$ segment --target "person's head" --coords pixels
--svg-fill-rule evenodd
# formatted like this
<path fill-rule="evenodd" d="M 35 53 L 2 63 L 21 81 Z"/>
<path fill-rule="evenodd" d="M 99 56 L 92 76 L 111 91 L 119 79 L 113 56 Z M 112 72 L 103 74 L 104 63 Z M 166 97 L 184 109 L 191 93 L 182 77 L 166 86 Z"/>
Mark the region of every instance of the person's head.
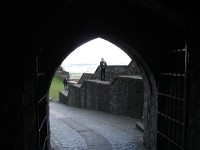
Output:
<path fill-rule="evenodd" d="M 101 58 L 102 61 L 104 61 L 104 58 Z"/>

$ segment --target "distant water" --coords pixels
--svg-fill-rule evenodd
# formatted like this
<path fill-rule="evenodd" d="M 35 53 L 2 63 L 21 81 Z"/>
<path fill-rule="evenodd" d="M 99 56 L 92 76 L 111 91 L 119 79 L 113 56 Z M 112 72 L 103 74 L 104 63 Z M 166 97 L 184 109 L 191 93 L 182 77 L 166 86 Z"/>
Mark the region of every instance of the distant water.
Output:
<path fill-rule="evenodd" d="M 70 73 L 79 73 L 77 74 L 84 73 L 94 73 L 96 70 L 98 66 L 97 64 L 69 64 L 71 65 L 61 66 L 65 69 L 64 70 Z"/>

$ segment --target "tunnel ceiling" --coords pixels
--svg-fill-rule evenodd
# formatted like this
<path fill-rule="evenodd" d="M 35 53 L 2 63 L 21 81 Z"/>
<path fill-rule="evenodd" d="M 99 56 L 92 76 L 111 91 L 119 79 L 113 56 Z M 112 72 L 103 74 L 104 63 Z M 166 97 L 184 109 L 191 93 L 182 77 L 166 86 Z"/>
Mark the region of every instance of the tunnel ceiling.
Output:
<path fill-rule="evenodd" d="M 19 61 L 17 57 L 23 57 L 23 61 L 29 62 L 40 49 L 41 48 L 46 51 L 46 57 L 53 61 L 49 62 L 49 67 L 52 68 L 59 65 L 65 57 L 77 47 L 95 38 L 100 37 L 110 41 L 117 46 L 119 42 L 125 43 L 131 47 L 136 49 L 150 65 L 159 60 L 158 56 L 162 55 L 163 51 L 176 48 L 179 38 L 179 32 L 182 28 L 181 23 L 183 20 L 178 12 L 173 14 L 174 7 L 171 10 L 167 4 L 156 3 L 160 1 L 154 1 L 148 2 L 136 0 L 127 0 L 105 1 L 75 0 L 73 1 L 66 1 L 62 3 L 56 2 L 50 2 L 48 3 L 44 2 L 34 3 L 28 2 L 20 3 L 14 2 L 5 7 L 5 20 L 3 25 L 9 32 L 5 34 L 10 41 L 9 51 L 13 51 L 13 49 L 17 49 L 20 52 L 12 57 Z M 23 66 L 28 67 L 29 63 L 19 62 L 19 66 Z M 152 53 L 154 53 L 154 62 L 152 62 Z M 24 54 L 21 56 L 20 50 Z M 172 16 L 176 19 L 170 17 Z"/>
<path fill-rule="evenodd" d="M 113 34 L 123 34 L 128 33 L 124 31 L 124 30 L 133 32 L 131 34 L 135 37 L 140 40 L 142 40 L 137 37 L 144 37 L 142 34 L 144 33 L 146 37 L 154 36 L 155 39 L 157 33 L 163 34 L 168 28 L 174 33 L 173 29 L 176 30 L 177 25 L 179 21 L 184 19 L 178 19 L 177 14 L 178 13 L 174 13 L 173 16 L 176 16 L 177 20 L 170 19 L 170 16 L 172 16 L 173 10 L 170 9 L 164 5 L 151 1 L 153 3 L 136 0 L 129 0 L 103 1 L 77 0 L 71 1 L 73 0 L 62 3 L 55 3 L 57 2 L 49 3 L 44 2 L 36 3 L 18 3 L 8 4 L 10 5 L 6 11 L 9 12 L 8 21 L 20 23 L 27 28 L 27 34 L 40 34 L 39 39 L 42 40 L 46 39 L 47 41 L 54 40 L 59 36 L 63 34 L 65 36 L 72 37 L 77 35 L 76 34 L 87 33 L 87 31 L 95 31 L 94 35 L 95 34 L 101 34 L 107 32 Z M 17 30 L 21 27 L 17 26 L 16 29 Z M 153 31 L 154 34 L 152 35 L 150 31 Z"/>
<path fill-rule="evenodd" d="M 100 37 L 109 40 L 117 41 L 121 40 L 132 46 L 142 54 L 146 54 L 142 57 L 145 57 L 152 53 L 158 56 L 162 55 L 163 51 L 170 49 L 177 46 L 179 33 L 181 27 L 180 23 L 184 22 L 182 18 L 177 19 L 177 22 L 173 22 L 173 18 L 170 17 L 174 11 L 160 4 L 155 3 L 155 7 L 145 3 L 140 3 L 136 1 L 117 1 L 113 2 L 89 1 L 76 1 L 69 4 L 58 4 L 48 5 L 43 7 L 42 16 L 40 23 L 41 32 L 39 32 L 43 49 L 48 49 L 50 56 L 55 57 L 54 52 L 55 50 L 61 54 L 56 59 L 61 61 L 58 64 L 72 51 L 79 46 L 95 38 Z M 179 15 L 175 14 L 173 15 L 178 18 Z M 145 58 L 147 61 L 152 58 Z M 169 11 L 169 15 L 165 13 Z"/>

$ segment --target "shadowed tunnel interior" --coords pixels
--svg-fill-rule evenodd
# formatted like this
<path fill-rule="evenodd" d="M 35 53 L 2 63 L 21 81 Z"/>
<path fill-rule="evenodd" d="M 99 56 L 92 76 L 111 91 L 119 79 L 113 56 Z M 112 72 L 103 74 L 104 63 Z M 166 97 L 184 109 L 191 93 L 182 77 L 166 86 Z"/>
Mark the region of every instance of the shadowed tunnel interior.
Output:
<path fill-rule="evenodd" d="M 56 2 L 40 2 L 36 3 L 28 2 L 21 3 L 17 2 L 10 3 L 3 5 L 1 11 L 3 15 L 1 25 L 1 41 L 0 63 L 1 71 L 0 75 L 1 91 L 1 105 L 0 105 L 2 125 L 1 132 L 1 149 L 18 149 L 22 150 L 43 149 L 49 149 L 49 144 L 48 101 L 47 92 L 52 78 L 57 68 L 68 54 L 69 54 L 76 48 L 86 42 L 95 38 L 100 37 L 113 43 L 125 51 L 136 63 L 141 72 L 145 84 L 145 98 L 147 102 L 146 124 L 145 128 L 144 139 L 145 144 L 152 149 L 194 149 L 198 149 L 200 141 L 199 137 L 200 127 L 199 111 L 200 65 L 198 52 L 199 50 L 199 19 L 198 12 L 199 8 L 196 2 L 177 2 L 153 0 L 148 2 L 136 0 L 96 1 L 84 0 L 70 0 L 62 3 Z M 172 52 L 176 55 L 167 55 Z M 174 130 L 178 133 L 172 134 Z M 168 64 L 164 61 L 168 59 Z M 177 99 L 173 103 L 172 99 Z M 166 132 L 162 127 L 165 127 Z"/>
<path fill-rule="evenodd" d="M 144 149 L 143 142 L 143 124 L 142 124 L 144 97 L 144 85 L 138 69 L 134 65 L 134 61 L 126 65 L 116 65 L 122 62 L 128 61 L 122 58 L 125 54 L 122 49 L 117 49 L 107 41 L 103 41 L 103 39 L 99 39 L 95 41 L 89 41 L 87 48 L 81 45 L 80 49 L 76 49 L 74 54 L 71 58 L 72 62 L 68 61 L 69 65 L 77 64 L 74 67 L 66 68 L 62 71 L 66 64 L 58 68 L 54 76 L 49 93 L 52 101 L 50 104 L 50 118 L 51 148 L 56 150 L 64 148 L 68 149 L 72 149 L 76 148 L 81 149 L 113 149 L 140 149 Z M 89 70 L 85 64 L 84 58 L 77 58 L 81 55 L 76 52 L 80 52 L 82 57 L 88 58 L 87 63 L 97 63 L 103 55 L 107 59 L 106 80 L 105 82 L 100 80 L 100 69 L 97 64 L 96 71 L 93 73 L 89 73 L 83 72 L 82 76 L 77 81 L 77 77 L 73 78 L 77 73 L 76 72 L 80 72 L 85 66 L 85 70 Z M 63 85 L 62 81 L 69 76 L 68 88 L 64 90 L 63 88 L 57 89 L 59 83 Z M 52 91 L 57 92 L 58 97 L 56 99 Z M 76 69 L 77 65 L 81 70 Z M 129 56 L 124 58 L 129 60 Z M 120 52 L 120 56 L 116 55 Z M 98 58 L 95 61 L 94 58 Z"/>

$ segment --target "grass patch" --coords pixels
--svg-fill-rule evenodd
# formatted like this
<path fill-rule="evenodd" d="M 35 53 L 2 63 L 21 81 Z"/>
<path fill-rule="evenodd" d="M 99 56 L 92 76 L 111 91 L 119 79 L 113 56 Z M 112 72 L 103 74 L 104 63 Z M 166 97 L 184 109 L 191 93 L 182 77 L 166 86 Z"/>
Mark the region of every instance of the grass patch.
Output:
<path fill-rule="evenodd" d="M 59 91 L 64 90 L 63 81 L 60 77 L 56 76 L 54 76 L 51 84 L 49 92 L 49 96 L 51 97 L 52 101 L 58 101 L 59 97 Z"/>

